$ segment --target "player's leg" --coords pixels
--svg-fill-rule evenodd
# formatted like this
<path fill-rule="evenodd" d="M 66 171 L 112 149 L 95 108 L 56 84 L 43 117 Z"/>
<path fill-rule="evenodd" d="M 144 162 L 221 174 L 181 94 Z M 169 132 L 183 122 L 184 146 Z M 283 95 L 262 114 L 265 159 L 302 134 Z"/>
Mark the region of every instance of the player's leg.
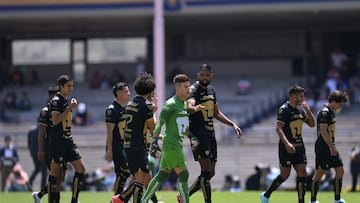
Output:
<path fill-rule="evenodd" d="M 155 193 L 161 186 L 163 182 L 167 179 L 170 173 L 169 171 L 161 170 L 151 179 L 151 180 L 143 196 L 142 201 L 144 203 L 146 203 Z"/>
<path fill-rule="evenodd" d="M 116 178 L 114 184 L 114 191 L 115 195 L 117 195 L 121 193 L 124 189 L 124 187 L 128 178 L 130 175 L 130 171 L 128 167 L 128 164 L 126 154 L 124 150 L 121 146 L 120 146 L 113 148 L 113 161 L 115 170 Z"/>
<path fill-rule="evenodd" d="M 324 171 L 320 168 L 316 169 L 316 170 L 312 179 L 311 190 L 311 197 L 310 202 L 312 203 L 316 203 L 317 199 L 317 194 L 318 192 L 321 179 L 324 174 Z"/>
<path fill-rule="evenodd" d="M 300 203 L 304 203 L 305 200 L 304 200 L 306 188 L 306 164 L 302 163 L 304 164 L 298 164 L 294 165 L 294 169 L 295 169 L 297 175 L 296 182 L 296 187 L 298 194 L 298 202 Z"/>
<path fill-rule="evenodd" d="M 72 196 L 71 203 L 78 203 L 78 199 L 79 193 L 82 188 L 84 180 L 85 168 L 81 158 L 71 162 L 71 163 L 74 167 L 75 171 L 75 174 L 73 179 Z"/>
<path fill-rule="evenodd" d="M 344 169 L 343 166 L 339 166 L 334 168 L 336 175 L 335 173 L 334 188 L 334 197 L 335 201 L 339 202 L 343 202 L 343 199 L 342 201 L 341 197 L 342 181 L 344 173 Z"/>
<path fill-rule="evenodd" d="M 177 169 L 176 172 L 178 175 L 178 188 L 182 203 L 189 203 L 189 195 L 188 180 L 189 174 L 187 169 L 186 168 L 184 169 Z"/>
<path fill-rule="evenodd" d="M 50 165 L 50 172 L 48 182 L 48 188 L 47 188 L 49 196 L 48 194 L 49 203 L 50 202 L 59 202 L 60 198 L 60 191 L 58 187 L 57 186 L 57 182 L 59 177 L 60 169 L 61 171 L 61 166 L 60 164 L 53 161 Z"/>

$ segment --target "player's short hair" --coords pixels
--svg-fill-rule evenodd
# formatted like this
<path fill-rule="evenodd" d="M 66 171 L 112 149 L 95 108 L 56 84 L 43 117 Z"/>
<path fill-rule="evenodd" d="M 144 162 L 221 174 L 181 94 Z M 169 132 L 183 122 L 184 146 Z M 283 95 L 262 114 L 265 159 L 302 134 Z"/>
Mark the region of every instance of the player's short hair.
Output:
<path fill-rule="evenodd" d="M 199 70 L 207 70 L 211 72 L 212 74 L 213 72 L 213 70 L 211 66 L 207 64 L 201 64 Z"/>
<path fill-rule="evenodd" d="M 156 87 L 156 86 L 155 82 L 151 74 L 146 72 L 143 72 L 137 77 L 134 83 L 134 88 L 135 92 L 139 95 L 146 95 L 154 91 Z"/>
<path fill-rule="evenodd" d="M 48 93 L 49 95 L 54 94 L 56 94 L 59 90 L 59 86 L 49 86 L 48 89 Z"/>
<path fill-rule="evenodd" d="M 4 137 L 4 141 L 12 141 L 12 139 L 10 135 L 5 135 Z"/>
<path fill-rule="evenodd" d="M 60 76 L 59 76 L 57 80 L 59 87 L 62 86 L 63 86 L 68 82 L 74 80 L 70 77 L 72 76 L 66 75 L 62 75 Z"/>
<path fill-rule="evenodd" d="M 336 101 L 334 102 L 338 103 L 346 103 L 348 100 L 348 94 L 345 92 L 343 92 L 339 90 L 336 90 L 334 91 L 330 94 L 328 98 L 328 102 Z"/>
<path fill-rule="evenodd" d="M 190 81 L 190 79 L 187 75 L 183 74 L 178 74 L 173 78 L 173 82 L 175 85 L 179 83 L 182 83 Z"/>
<path fill-rule="evenodd" d="M 117 96 L 116 93 L 118 90 L 123 90 L 125 86 L 126 88 L 128 85 L 124 82 L 118 82 L 112 87 L 113 95 L 116 97 Z"/>
<path fill-rule="evenodd" d="M 302 93 L 305 92 L 305 88 L 301 86 L 297 85 L 293 85 L 295 86 L 291 86 L 289 89 L 289 96 L 296 94 Z"/>

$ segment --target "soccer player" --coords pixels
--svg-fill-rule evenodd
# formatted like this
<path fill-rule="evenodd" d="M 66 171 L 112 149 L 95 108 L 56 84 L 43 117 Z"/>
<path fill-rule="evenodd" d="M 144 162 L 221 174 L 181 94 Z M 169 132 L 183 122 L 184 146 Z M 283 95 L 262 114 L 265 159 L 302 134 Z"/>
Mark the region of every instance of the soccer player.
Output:
<path fill-rule="evenodd" d="M 296 186 L 298 194 L 298 203 L 304 203 L 304 199 L 306 187 L 306 166 L 307 162 L 304 143 L 302 137 L 302 126 L 304 122 L 311 127 L 315 127 L 315 120 L 310 108 L 304 100 L 305 89 L 300 86 L 296 85 L 289 88 L 289 100 L 279 108 L 277 118 L 276 131 L 279 137 L 279 151 L 280 171 L 280 175 L 276 177 L 266 191 L 260 195 L 261 203 L 268 203 L 271 193 L 277 189 L 289 176 L 291 171 L 291 165 L 295 170 L 297 175 L 296 182 Z"/>
<path fill-rule="evenodd" d="M 38 118 L 38 146 L 39 146 L 37 154 L 37 159 L 44 162 L 48 168 L 49 170 L 50 168 L 50 163 L 48 151 L 48 145 L 49 141 L 48 132 L 50 124 L 50 114 L 49 109 L 50 105 L 50 101 L 56 94 L 59 90 L 59 86 L 50 86 L 48 89 L 49 102 L 48 102 L 47 106 L 43 107 Z M 35 203 L 40 203 L 43 196 L 48 193 L 48 184 L 47 184 L 43 186 L 39 192 L 33 192 L 32 194 Z M 64 171 L 65 170 L 61 170 L 62 175 L 59 177 L 63 177 Z M 58 182 L 59 187 L 59 183 L 60 179 Z"/>
<path fill-rule="evenodd" d="M 126 107 L 125 116 L 126 121 L 124 147 L 128 161 L 130 171 L 134 178 L 134 181 L 130 184 L 128 188 L 118 195 L 112 196 L 112 203 L 120 203 L 127 202 L 133 194 L 133 202 L 140 203 L 143 193 L 143 187 L 147 185 L 151 179 L 151 175 L 148 157 L 147 158 L 146 143 L 146 136 L 148 129 L 152 135 L 155 127 L 152 104 L 148 99 L 150 95 L 152 95 L 155 89 L 155 82 L 151 74 L 145 73 L 141 73 L 134 82 L 134 87 L 136 95 L 131 102 L 130 101 Z"/>
<path fill-rule="evenodd" d="M 51 99 L 50 104 L 51 125 L 49 133 L 50 164 L 49 187 L 49 202 L 54 203 L 58 203 L 60 199 L 60 193 L 58 189 L 57 184 L 61 168 L 61 165 L 64 161 L 69 162 L 75 167 L 75 174 L 73 180 L 72 194 L 71 203 L 78 203 L 78 196 L 83 184 L 85 169 L 78 147 L 74 142 L 71 134 L 72 118 L 72 111 L 77 105 L 77 100 L 73 97 L 69 102 L 68 99 L 73 90 L 74 84 L 73 79 L 67 75 L 62 75 L 57 78 L 59 88 L 59 92 Z"/>
<path fill-rule="evenodd" d="M 159 157 L 157 153 L 160 149 L 158 145 L 159 133 L 160 135 L 162 127 L 165 123 L 166 127 L 165 133 L 162 139 L 163 144 L 162 147 L 162 155 L 160 163 L 160 170 L 152 179 L 142 199 L 142 203 L 147 203 L 147 202 L 161 186 L 163 182 L 167 179 L 172 171 L 173 169 L 178 175 L 178 189 L 181 195 L 182 202 L 189 203 L 188 178 L 189 174 L 186 165 L 185 158 L 182 147 L 182 142 L 188 128 L 189 118 L 188 120 L 187 104 L 186 100 L 190 93 L 190 80 L 188 76 L 183 74 L 179 74 L 174 77 L 173 81 L 175 86 L 176 94 L 165 102 L 156 125 L 150 150 L 150 154 L 155 157 Z"/>
<path fill-rule="evenodd" d="M 114 191 L 115 195 L 120 194 L 123 190 L 126 181 L 130 175 L 130 171 L 128 165 L 126 155 L 123 146 L 124 139 L 125 121 L 124 112 L 125 114 L 125 107 L 128 100 L 129 100 L 130 94 L 129 88 L 127 84 L 123 82 L 117 82 L 113 87 L 113 94 L 115 97 L 114 101 L 109 106 L 106 110 L 105 115 L 106 116 L 105 120 L 107 133 L 106 146 L 106 160 L 113 161 L 116 177 L 114 185 Z"/>
<path fill-rule="evenodd" d="M 216 96 L 215 89 L 210 83 L 213 77 L 213 68 L 207 64 L 202 64 L 198 73 L 197 72 L 198 81 L 191 86 L 191 91 L 188 101 L 187 99 L 190 123 L 189 124 L 190 137 L 195 161 L 199 162 L 201 170 L 201 173 L 190 188 L 189 196 L 190 196 L 201 188 L 206 203 L 211 202 L 211 189 L 210 180 L 215 174 L 215 167 L 217 159 L 217 146 L 214 129 L 214 123 L 213 119 L 215 118 L 221 122 L 232 127 L 239 138 L 241 137 L 242 131 L 235 123 L 224 115 L 219 109 Z M 178 201 L 181 202 L 181 199 L 178 194 Z"/>
<path fill-rule="evenodd" d="M 315 144 L 316 164 L 316 168 L 315 173 L 313 177 L 311 188 L 311 203 L 318 203 L 316 196 L 319 189 L 319 183 L 326 170 L 330 170 L 330 168 L 334 168 L 335 172 L 334 189 L 334 203 L 345 203 L 345 200 L 341 199 L 342 180 L 344 173 L 343 163 L 340 156 L 338 151 L 335 145 L 335 139 L 336 117 L 335 112 L 340 109 L 347 102 L 348 98 L 347 93 L 337 90 L 336 90 L 329 95 L 328 101 L 318 113 L 317 116 L 317 139 Z"/>

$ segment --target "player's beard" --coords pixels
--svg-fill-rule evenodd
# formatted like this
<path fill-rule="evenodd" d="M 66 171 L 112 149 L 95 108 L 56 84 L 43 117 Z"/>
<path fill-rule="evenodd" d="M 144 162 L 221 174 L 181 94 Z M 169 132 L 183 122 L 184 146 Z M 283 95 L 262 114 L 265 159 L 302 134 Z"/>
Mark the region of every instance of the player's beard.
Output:
<path fill-rule="evenodd" d="M 211 82 L 205 79 L 204 79 L 199 81 L 200 85 L 205 86 L 203 87 L 207 87 L 210 83 Z"/>

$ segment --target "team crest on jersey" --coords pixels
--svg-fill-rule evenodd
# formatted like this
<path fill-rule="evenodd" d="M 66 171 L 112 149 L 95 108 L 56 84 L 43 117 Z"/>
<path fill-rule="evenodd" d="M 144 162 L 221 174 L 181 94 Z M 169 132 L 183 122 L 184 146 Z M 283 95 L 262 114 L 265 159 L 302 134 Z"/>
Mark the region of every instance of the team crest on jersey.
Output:
<path fill-rule="evenodd" d="M 326 117 L 328 112 L 324 111 L 322 111 L 322 116 L 325 117 Z"/>
<path fill-rule="evenodd" d="M 278 112 L 280 115 L 282 113 L 284 109 L 282 108 L 280 108 Z"/>
<path fill-rule="evenodd" d="M 208 150 L 206 150 L 205 153 L 206 156 L 209 156 L 210 155 L 210 151 Z"/>
<path fill-rule="evenodd" d="M 107 110 L 106 111 L 106 116 L 111 116 L 112 111 L 109 109 Z"/>

